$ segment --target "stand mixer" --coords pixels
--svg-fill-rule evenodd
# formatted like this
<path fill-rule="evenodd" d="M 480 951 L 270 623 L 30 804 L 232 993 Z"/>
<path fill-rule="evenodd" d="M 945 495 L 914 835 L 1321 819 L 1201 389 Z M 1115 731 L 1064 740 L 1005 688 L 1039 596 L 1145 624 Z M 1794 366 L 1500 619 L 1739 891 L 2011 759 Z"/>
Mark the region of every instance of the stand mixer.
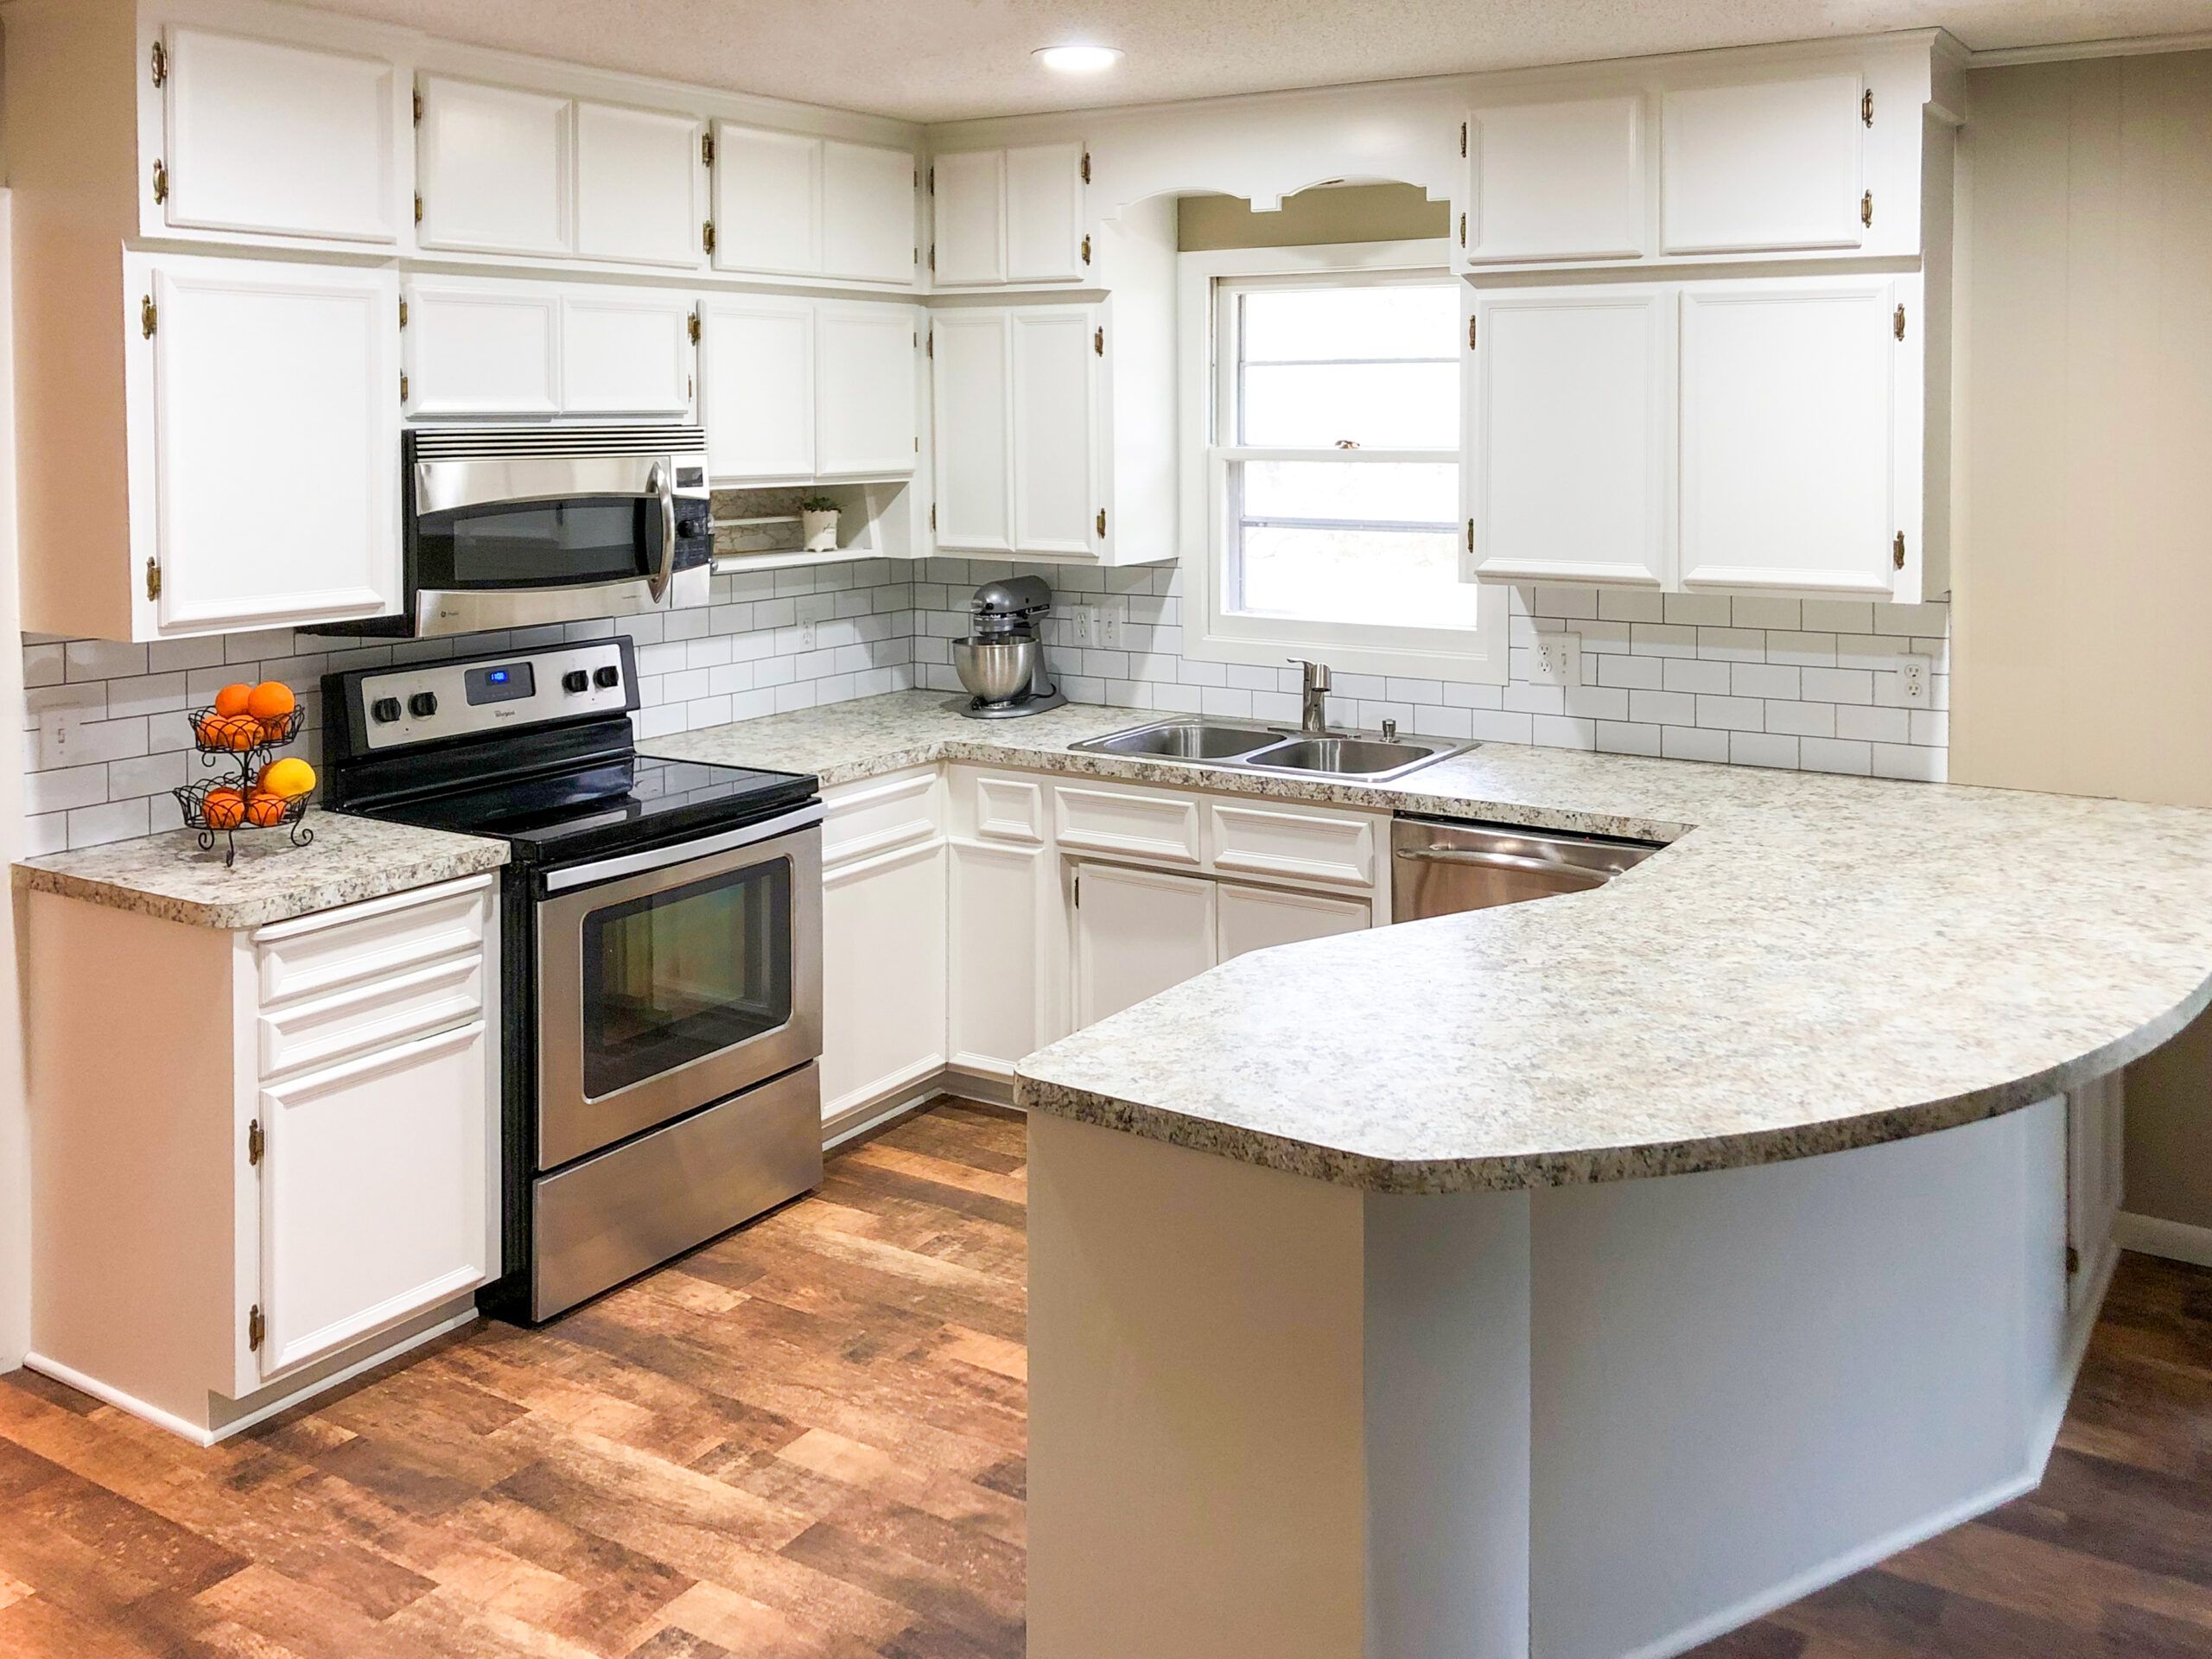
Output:
<path fill-rule="evenodd" d="M 985 583 L 976 591 L 969 602 L 971 634 L 952 641 L 952 660 L 959 678 L 971 696 L 960 711 L 972 718 L 1002 718 L 1030 715 L 1062 705 L 1066 700 L 1049 674 L 1037 621 L 1049 612 L 1052 595 L 1046 583 L 1033 575 Z"/>

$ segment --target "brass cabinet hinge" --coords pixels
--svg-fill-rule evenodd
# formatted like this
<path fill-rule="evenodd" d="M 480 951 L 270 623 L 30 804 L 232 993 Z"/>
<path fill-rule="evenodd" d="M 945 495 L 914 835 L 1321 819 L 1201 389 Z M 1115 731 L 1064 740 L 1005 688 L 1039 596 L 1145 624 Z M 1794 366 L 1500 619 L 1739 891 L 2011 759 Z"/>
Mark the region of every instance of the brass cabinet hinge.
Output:
<path fill-rule="evenodd" d="M 1082 867 L 1078 864 L 1074 870 L 1072 880 L 1072 906 L 1078 910 L 1081 906 L 1081 887 Z"/>
<path fill-rule="evenodd" d="M 1906 314 L 1904 306 L 1900 302 L 1896 308 L 1893 318 L 1893 333 L 1896 339 L 1901 341 L 1905 338 L 1906 329 Z"/>
<path fill-rule="evenodd" d="M 1459 130 L 1459 154 L 1463 159 L 1468 156 L 1469 133 L 1469 124 L 1463 120 Z"/>
<path fill-rule="evenodd" d="M 1458 227 L 1459 245 L 1464 249 L 1467 244 L 1467 213 L 1463 211 L 1459 214 Z"/>
<path fill-rule="evenodd" d="M 934 355 L 934 332 L 932 327 L 926 337 L 925 352 L 927 357 L 933 360 Z"/>
<path fill-rule="evenodd" d="M 424 206 L 423 195 L 418 192 L 414 194 L 413 204 L 413 212 L 414 222 L 418 226 L 423 222 L 424 213 Z"/>
<path fill-rule="evenodd" d="M 1859 214 L 1863 226 L 1871 227 L 1873 212 L 1872 193 L 1869 190 L 1863 194 L 1859 209 Z"/>
<path fill-rule="evenodd" d="M 933 274 L 937 268 L 937 251 L 934 243 L 929 247 L 927 264 L 929 269 Z"/>
<path fill-rule="evenodd" d="M 158 314 L 156 303 L 150 296 L 142 297 L 141 317 L 142 334 L 149 340 L 156 334 L 158 322 Z"/>
<path fill-rule="evenodd" d="M 407 299 L 403 295 L 398 301 L 398 326 L 403 329 L 407 328 L 409 322 L 409 307 Z"/>
<path fill-rule="evenodd" d="M 169 181 L 165 164 L 162 160 L 156 159 L 153 164 L 152 174 L 152 189 L 154 200 L 157 204 L 165 202 L 169 194 Z"/>
<path fill-rule="evenodd" d="M 1900 531 L 1895 536 L 1892 545 L 1892 563 L 1894 569 L 1902 569 L 1905 564 L 1906 556 L 1906 545 L 1904 534 Z"/>
<path fill-rule="evenodd" d="M 1470 350 L 1476 349 L 1478 336 L 1478 316 L 1471 312 L 1468 321 L 1468 328 L 1467 343 Z"/>
<path fill-rule="evenodd" d="M 2069 1276 L 2077 1275 L 2081 1269 L 2080 1254 L 2077 1246 L 2068 1244 L 2065 1249 L 2064 1255 L 2065 1271 Z"/>
<path fill-rule="evenodd" d="M 1101 538 L 1104 537 L 1107 532 L 1107 512 L 1103 507 L 1097 512 L 1096 520 L 1096 532 Z"/>
<path fill-rule="evenodd" d="M 933 163 L 927 171 L 927 188 L 930 194 L 933 195 L 935 189 L 935 172 Z"/>
<path fill-rule="evenodd" d="M 157 558 L 150 556 L 145 562 L 145 571 L 144 575 L 146 595 L 149 601 L 159 599 L 162 588 L 162 575 Z"/>
<path fill-rule="evenodd" d="M 404 370 L 399 378 L 399 398 L 404 404 L 409 400 L 410 394 L 410 382 L 408 375 Z"/>
<path fill-rule="evenodd" d="M 931 531 L 935 532 L 938 528 L 938 510 L 936 505 L 932 504 L 930 510 L 929 524 Z"/>
<path fill-rule="evenodd" d="M 716 236 L 715 221 L 709 219 L 703 222 L 702 229 L 702 251 L 711 256 L 716 251 Z"/>
<path fill-rule="evenodd" d="M 262 1310 L 257 1303 L 250 1310 L 247 1323 L 248 1350 L 257 1352 L 261 1347 L 265 1335 L 265 1319 Z"/>
<path fill-rule="evenodd" d="M 1091 181 L 1091 156 L 1086 149 L 1082 156 L 1080 166 L 1080 176 L 1083 182 L 1088 185 Z"/>
<path fill-rule="evenodd" d="M 1080 250 L 1082 263 L 1088 267 L 1092 262 L 1092 249 L 1091 238 L 1086 234 L 1082 240 Z"/>
<path fill-rule="evenodd" d="M 164 42 L 156 39 L 152 44 L 150 53 L 151 78 L 153 86 L 159 87 L 165 86 L 168 73 L 168 54 Z"/>
<path fill-rule="evenodd" d="M 1094 330 L 1094 352 L 1096 356 L 1103 357 L 1103 332 L 1102 327 Z"/>
<path fill-rule="evenodd" d="M 419 125 L 423 122 L 425 111 L 424 98 L 422 90 L 418 87 L 413 90 L 411 105 L 413 123 Z"/>
<path fill-rule="evenodd" d="M 1466 551 L 1471 555 L 1474 550 L 1474 520 L 1471 518 L 1466 520 L 1465 534 Z"/>
<path fill-rule="evenodd" d="M 264 1136 L 260 1121 L 257 1118 L 250 1123 L 246 1139 L 247 1160 L 250 1166 L 257 1166 L 262 1161 L 264 1150 Z"/>
<path fill-rule="evenodd" d="M 696 346 L 702 340 L 702 311 L 696 307 L 689 315 L 687 327 L 690 342 Z"/>
<path fill-rule="evenodd" d="M 1860 114 L 1863 125 L 1869 128 L 1873 124 L 1874 95 L 1872 89 L 1868 88 L 1863 92 L 1860 105 Z"/>
<path fill-rule="evenodd" d="M 710 168 L 715 164 L 716 154 L 715 142 L 712 132 L 703 132 L 701 137 L 701 163 Z"/>

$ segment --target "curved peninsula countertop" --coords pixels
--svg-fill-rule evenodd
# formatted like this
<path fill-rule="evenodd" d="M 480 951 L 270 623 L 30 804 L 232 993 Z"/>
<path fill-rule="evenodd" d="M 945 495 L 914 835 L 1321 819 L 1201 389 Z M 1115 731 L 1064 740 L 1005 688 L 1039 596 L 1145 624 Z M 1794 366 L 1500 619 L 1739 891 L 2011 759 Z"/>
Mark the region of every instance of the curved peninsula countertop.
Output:
<path fill-rule="evenodd" d="M 1065 744 L 1159 716 L 1144 711 L 1072 706 L 1028 719 L 979 723 L 958 717 L 942 693 L 906 692 L 648 741 L 661 754 L 817 771 L 830 785 L 944 759 L 1670 842 L 1664 851 L 1595 892 L 1281 947 L 1238 958 L 1034 1053 L 1017 1069 L 1017 1098 L 1026 1107 L 1371 1192 L 1433 1192 L 1585 1183 L 1774 1162 L 1923 1135 L 2020 1108 L 2116 1069 L 2171 1036 L 2212 998 L 2212 810 L 1485 744 L 1384 786 L 1283 779 L 1198 764 L 1070 752 Z"/>

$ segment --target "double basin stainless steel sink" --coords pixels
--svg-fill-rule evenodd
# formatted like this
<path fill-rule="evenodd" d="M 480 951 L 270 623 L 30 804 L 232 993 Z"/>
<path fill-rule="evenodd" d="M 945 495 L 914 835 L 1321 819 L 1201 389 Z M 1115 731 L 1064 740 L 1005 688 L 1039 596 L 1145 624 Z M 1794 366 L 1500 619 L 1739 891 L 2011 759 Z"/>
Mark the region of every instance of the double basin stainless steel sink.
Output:
<path fill-rule="evenodd" d="M 1471 747 L 1471 744 L 1360 734 L 1304 734 L 1294 729 L 1244 721 L 1177 716 L 1069 745 L 1074 750 L 1208 764 L 1236 770 L 1374 782 L 1395 779 Z"/>

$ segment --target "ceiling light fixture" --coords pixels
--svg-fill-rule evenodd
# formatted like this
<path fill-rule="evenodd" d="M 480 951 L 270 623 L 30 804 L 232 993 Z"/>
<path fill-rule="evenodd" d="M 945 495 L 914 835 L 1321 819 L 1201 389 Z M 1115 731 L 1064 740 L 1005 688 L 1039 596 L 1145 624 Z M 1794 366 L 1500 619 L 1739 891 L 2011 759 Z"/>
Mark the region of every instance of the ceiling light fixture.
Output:
<path fill-rule="evenodd" d="M 1046 67 L 1064 73 L 1084 74 L 1099 73 L 1115 66 L 1123 55 L 1120 49 L 1102 45 L 1071 43 L 1038 48 L 1033 54 Z"/>

